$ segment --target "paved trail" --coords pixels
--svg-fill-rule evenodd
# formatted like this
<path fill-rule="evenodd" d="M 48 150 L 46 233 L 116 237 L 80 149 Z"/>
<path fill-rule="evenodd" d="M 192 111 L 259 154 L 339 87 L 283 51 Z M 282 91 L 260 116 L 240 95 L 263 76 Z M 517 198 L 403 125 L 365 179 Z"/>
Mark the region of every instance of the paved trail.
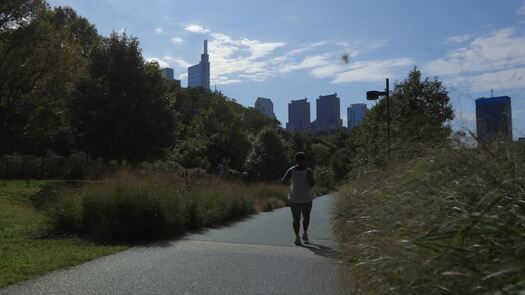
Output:
<path fill-rule="evenodd" d="M 345 294 L 339 283 L 341 273 L 330 229 L 330 216 L 333 197 L 323 197 L 314 200 L 310 233 L 310 244 L 300 248 L 294 245 L 289 207 L 272 212 L 259 214 L 227 227 L 207 230 L 202 233 L 187 235 L 183 239 L 156 243 L 143 247 L 138 247 L 113 255 L 100 258 L 78 266 L 46 275 L 40 278 L 5 288 L 0 290 L 0 294 Z"/>

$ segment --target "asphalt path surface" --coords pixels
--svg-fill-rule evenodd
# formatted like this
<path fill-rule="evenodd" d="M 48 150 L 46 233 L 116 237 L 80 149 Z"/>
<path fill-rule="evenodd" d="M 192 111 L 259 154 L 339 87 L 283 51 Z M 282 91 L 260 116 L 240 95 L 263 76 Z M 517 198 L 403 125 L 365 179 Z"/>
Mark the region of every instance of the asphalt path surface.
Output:
<path fill-rule="evenodd" d="M 333 197 L 325 196 L 314 200 L 309 231 L 310 243 L 295 247 L 291 219 L 291 213 L 288 207 L 266 213 L 262 213 L 224 227 L 205 230 L 200 233 L 189 234 L 180 239 L 160 242 L 133 248 L 110 256 L 102 257 L 81 265 L 48 274 L 36 279 L 23 282 L 0 290 L 0 294 L 258 294 L 346 294 L 340 282 L 343 266 L 339 262 L 335 243 L 331 234 L 330 222 Z"/>

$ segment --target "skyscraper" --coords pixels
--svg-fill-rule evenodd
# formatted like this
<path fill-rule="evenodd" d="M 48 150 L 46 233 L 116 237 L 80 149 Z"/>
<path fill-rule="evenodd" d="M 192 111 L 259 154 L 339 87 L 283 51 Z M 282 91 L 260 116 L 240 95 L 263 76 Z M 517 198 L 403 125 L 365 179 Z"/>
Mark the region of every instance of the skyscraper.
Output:
<path fill-rule="evenodd" d="M 272 118 L 275 118 L 275 115 L 273 109 L 273 104 L 271 100 L 271 99 L 268 98 L 258 97 L 255 103 L 255 109 L 259 110 L 262 113 Z"/>
<path fill-rule="evenodd" d="M 310 104 L 307 100 L 307 98 L 299 100 L 292 100 L 288 105 L 288 118 L 289 116 L 288 122 L 286 125 L 286 130 L 293 132 L 311 132 L 310 115 Z"/>
<path fill-rule="evenodd" d="M 174 70 L 171 68 L 162 68 L 161 71 L 162 77 L 167 80 L 173 85 L 178 88 L 180 88 L 180 80 L 174 79 Z"/>
<path fill-rule="evenodd" d="M 360 103 L 356 104 L 351 104 L 351 105 L 347 110 L 348 129 L 351 129 L 357 127 L 361 122 L 363 120 L 366 113 L 368 109 L 367 110 L 367 105 L 364 103 Z"/>
<path fill-rule="evenodd" d="M 210 89 L 210 65 L 209 58 L 207 50 L 207 39 L 204 42 L 204 52 L 201 56 L 201 59 L 199 63 L 188 68 L 188 87 L 202 87 L 208 90 Z"/>
<path fill-rule="evenodd" d="M 314 132 L 329 133 L 342 128 L 342 121 L 340 117 L 340 99 L 337 95 L 337 92 L 331 95 L 321 96 L 316 100 L 316 119 L 313 124 Z"/>
<path fill-rule="evenodd" d="M 162 68 L 162 75 L 164 79 L 170 80 L 174 80 L 174 69 L 172 68 Z"/>
<path fill-rule="evenodd" d="M 513 139 L 512 130 L 511 97 L 506 96 L 499 96 L 501 97 L 481 98 L 476 100 L 476 124 L 478 141 L 490 141 L 494 139 L 498 136 L 502 136 L 510 141 Z"/>

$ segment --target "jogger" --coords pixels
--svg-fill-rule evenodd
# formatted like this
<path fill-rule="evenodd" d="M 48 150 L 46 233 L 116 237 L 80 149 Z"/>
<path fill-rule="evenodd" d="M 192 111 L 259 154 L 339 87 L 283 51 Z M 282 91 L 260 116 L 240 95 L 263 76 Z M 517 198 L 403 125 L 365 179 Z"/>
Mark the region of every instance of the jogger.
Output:
<path fill-rule="evenodd" d="M 310 191 L 314 184 L 314 179 L 312 170 L 306 166 L 306 155 L 300 151 L 296 155 L 296 159 L 297 165 L 294 166 L 288 169 L 281 182 L 285 183 L 291 180 L 289 199 L 293 220 L 293 228 L 296 236 L 295 245 L 301 245 L 301 239 L 299 235 L 301 222 L 301 215 L 303 219 L 303 241 L 308 241 L 308 236 L 307 232 L 310 221 L 310 214 L 312 207 L 312 202 L 313 196 Z"/>

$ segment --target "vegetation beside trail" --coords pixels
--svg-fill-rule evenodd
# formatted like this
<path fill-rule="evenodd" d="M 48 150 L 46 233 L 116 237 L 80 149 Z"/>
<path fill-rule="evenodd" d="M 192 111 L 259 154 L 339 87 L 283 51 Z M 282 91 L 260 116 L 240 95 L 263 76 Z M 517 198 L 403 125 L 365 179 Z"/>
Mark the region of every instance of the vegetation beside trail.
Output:
<path fill-rule="evenodd" d="M 158 172 L 122 171 L 116 175 L 99 182 L 76 189 L 72 189 L 62 193 L 50 210 L 53 229 L 59 233 L 78 234 L 97 241 L 136 243 L 144 242 L 172 237 L 178 234 L 208 226 L 213 226 L 251 214 L 257 210 L 266 211 L 285 205 L 287 188 L 280 185 L 261 184 L 247 185 L 240 182 L 226 180 L 205 174 L 182 177 L 177 175 Z"/>
<path fill-rule="evenodd" d="M 349 264 L 349 279 L 354 288 L 364 294 L 517 294 L 525 290 L 525 147 L 503 143 L 495 144 L 474 149 L 444 147 L 435 149 L 408 161 L 391 162 L 385 168 L 356 171 L 351 181 L 342 188 L 336 204 L 335 229 L 342 244 L 343 255 Z"/>
<path fill-rule="evenodd" d="M 341 187 L 335 204 L 334 229 L 341 246 L 342 257 L 349 264 L 346 273 L 349 284 L 356 293 L 367 294 L 522 294 L 525 286 L 525 145 L 512 143 L 508 139 L 476 143 L 475 139 L 461 132 L 452 132 L 449 122 L 454 116 L 446 88 L 438 79 L 421 79 L 421 73 L 415 68 L 405 80 L 396 84 L 390 97 L 391 131 L 390 154 L 387 149 L 386 100 L 381 100 L 367 114 L 362 124 L 352 131 L 349 140 L 351 171 L 347 183 Z"/>
<path fill-rule="evenodd" d="M 47 236 L 46 232 L 49 228 L 48 219 L 44 211 L 35 206 L 35 196 L 39 196 L 42 188 L 51 185 L 63 185 L 62 181 L 24 181 L 15 180 L 11 181 L 0 181 L 0 288 L 47 272 L 81 263 L 97 257 L 117 252 L 126 249 L 126 246 L 116 245 L 111 246 L 101 245 L 96 245 L 88 241 L 72 237 Z"/>
<path fill-rule="evenodd" d="M 208 226 L 220 225 L 258 211 L 268 211 L 285 205 L 287 188 L 281 185 L 257 184 L 248 185 L 203 174 L 195 173 L 186 177 L 173 176 L 169 173 L 146 171 L 138 172 L 123 171 L 102 181 L 78 181 L 74 182 L 41 180 L 18 180 L 0 181 L 0 288 L 47 272 L 74 265 L 99 257 L 127 249 L 131 245 L 161 239 L 171 238 L 186 232 Z"/>

